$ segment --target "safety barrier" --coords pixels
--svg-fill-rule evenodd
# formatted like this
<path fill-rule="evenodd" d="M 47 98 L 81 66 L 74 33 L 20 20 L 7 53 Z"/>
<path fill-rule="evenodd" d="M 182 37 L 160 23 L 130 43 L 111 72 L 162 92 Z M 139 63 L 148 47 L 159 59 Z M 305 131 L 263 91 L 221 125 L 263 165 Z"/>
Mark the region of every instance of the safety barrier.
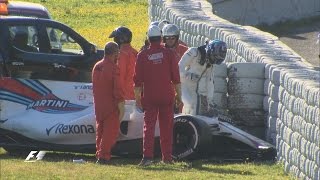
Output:
<path fill-rule="evenodd" d="M 320 79 L 319 71 L 316 70 L 290 48 L 284 44 L 275 36 L 266 32 L 263 32 L 253 27 L 234 24 L 213 14 L 211 4 L 204 0 L 191 0 L 171 1 L 149 0 L 149 13 L 150 21 L 153 21 L 166 19 L 175 24 L 181 29 L 180 39 L 190 46 L 198 46 L 203 44 L 207 39 L 217 39 L 225 41 L 229 47 L 226 60 L 229 63 L 235 62 L 248 63 L 264 63 L 264 69 L 263 94 L 258 93 L 258 96 L 264 98 L 256 102 L 263 109 L 269 113 L 265 119 L 267 129 L 267 134 L 266 139 L 276 145 L 278 160 L 284 163 L 286 172 L 290 172 L 300 179 L 320 179 L 320 89 L 319 83 Z M 231 88 L 228 92 L 253 94 L 262 89 L 251 89 L 251 93 L 245 92 L 243 89 Z M 232 78 L 233 84 L 246 84 L 251 87 L 248 80 Z M 261 77 L 253 77 L 256 84 L 261 84 Z M 234 101 L 229 98 L 228 105 L 229 109 Z M 248 69 L 248 74 L 255 74 L 254 69 Z"/>

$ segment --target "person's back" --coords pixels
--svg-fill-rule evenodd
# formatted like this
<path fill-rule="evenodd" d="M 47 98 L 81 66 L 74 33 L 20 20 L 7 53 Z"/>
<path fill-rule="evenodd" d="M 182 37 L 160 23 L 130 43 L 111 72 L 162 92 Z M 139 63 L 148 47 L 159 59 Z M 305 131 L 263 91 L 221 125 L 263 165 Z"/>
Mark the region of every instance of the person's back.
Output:
<path fill-rule="evenodd" d="M 138 60 L 137 64 L 139 68 L 137 73 L 138 77 L 136 78 L 143 78 L 139 75 L 145 75 L 143 77 L 144 94 L 144 98 L 154 102 L 163 103 L 167 103 L 173 99 L 174 95 L 174 90 L 171 83 L 172 79 L 172 74 L 173 74 L 172 70 L 175 66 L 173 62 L 174 62 L 175 58 L 174 53 L 172 50 L 165 48 L 159 44 L 151 44 L 149 48 L 143 51 L 138 54 Z"/>
<path fill-rule="evenodd" d="M 162 155 L 162 161 L 165 163 L 172 163 L 172 144 L 173 122 L 173 106 L 176 101 L 178 106 L 181 102 L 181 88 L 178 64 L 175 60 L 175 55 L 173 51 L 162 46 L 161 45 L 161 29 L 157 26 L 150 26 L 148 30 L 148 38 L 151 46 L 148 49 L 144 50 L 138 54 L 134 77 L 135 87 L 136 107 L 144 109 L 143 155 L 143 158 L 139 165 L 147 166 L 153 163 L 154 149 L 154 135 L 155 125 L 157 121 L 159 122 L 161 151 Z"/>
<path fill-rule="evenodd" d="M 126 100 L 133 100 L 134 98 L 134 83 L 133 78 L 134 74 L 134 70 L 136 62 L 136 58 L 138 53 L 129 43 L 125 44 L 122 44 L 120 47 L 120 51 L 118 64 L 120 69 L 120 77 L 122 82 L 121 83 L 124 90 L 124 95 Z"/>
<path fill-rule="evenodd" d="M 119 69 L 116 63 L 118 58 L 119 51 L 119 47 L 116 43 L 112 42 L 108 42 L 105 46 L 104 55 L 104 59 L 96 63 L 92 71 L 92 78 L 93 92 L 95 113 L 96 123 L 96 155 L 98 164 L 108 164 L 111 157 L 111 149 L 116 142 L 117 138 L 119 134 L 120 121 L 123 117 L 124 111 L 124 98 L 122 89 L 120 84 L 119 77 Z"/>
<path fill-rule="evenodd" d="M 122 26 L 120 26 L 115 29 L 109 36 L 109 38 L 113 38 L 113 39 L 120 47 L 120 51 L 119 55 L 118 64 L 120 71 L 120 78 L 121 86 L 123 87 L 124 91 L 124 95 L 126 100 L 133 100 L 134 98 L 134 81 L 133 83 L 134 70 L 136 62 L 136 57 L 138 52 L 131 46 L 132 37 L 132 33 L 130 29 L 126 27 Z"/>

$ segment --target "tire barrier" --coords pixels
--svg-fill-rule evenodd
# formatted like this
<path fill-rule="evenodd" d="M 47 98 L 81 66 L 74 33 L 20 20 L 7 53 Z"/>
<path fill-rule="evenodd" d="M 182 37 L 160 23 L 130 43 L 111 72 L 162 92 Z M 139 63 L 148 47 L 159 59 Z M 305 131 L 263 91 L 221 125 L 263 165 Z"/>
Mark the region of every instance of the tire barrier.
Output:
<path fill-rule="evenodd" d="M 242 126 L 242 129 L 262 139 L 266 139 L 265 127 L 266 113 L 263 102 L 265 95 L 264 90 L 265 78 L 264 69 L 265 65 L 257 63 L 229 63 L 228 66 L 228 106 L 229 111 L 233 118 L 235 122 Z"/>
<path fill-rule="evenodd" d="M 319 86 L 320 77 L 319 70 L 316 70 L 311 66 L 302 58 L 285 44 L 279 41 L 278 37 L 272 35 L 266 32 L 262 32 L 253 27 L 233 24 L 213 14 L 211 4 L 203 0 L 170 1 L 150 0 L 149 15 L 151 21 L 167 19 L 177 25 L 181 30 L 180 38 L 191 47 L 203 44 L 205 39 L 218 39 L 226 42 L 228 47 L 226 62 L 231 63 L 237 62 L 241 64 L 232 67 L 245 66 L 249 63 L 255 63 L 261 65 L 261 67 L 253 68 L 248 68 L 243 74 L 235 73 L 235 68 L 228 72 L 228 79 L 235 78 L 248 78 L 265 79 L 263 87 L 262 95 L 244 94 L 246 95 L 229 94 L 228 103 L 228 108 L 235 110 L 243 110 L 247 107 L 251 107 L 255 110 L 265 110 L 269 113 L 265 120 L 267 127 L 266 132 L 266 139 L 270 139 L 276 146 L 278 152 L 277 159 L 284 163 L 284 167 L 285 171 L 300 179 L 319 179 L 320 175 L 320 157 L 319 152 L 320 142 L 319 138 L 320 116 L 320 84 Z M 250 86 L 243 88 L 235 92 L 242 92 Z M 225 86 L 214 90 L 224 91 Z M 254 96 L 261 99 L 255 101 Z M 254 103 L 258 107 L 252 107 Z M 235 102 L 238 106 L 231 104 Z M 239 100 L 244 100 L 241 104 Z M 303 147 L 299 146 L 303 143 Z"/>
<path fill-rule="evenodd" d="M 265 75 L 264 73 L 265 69 L 265 65 L 261 63 L 230 63 L 228 66 L 228 77 L 231 78 L 252 78 L 261 79 L 265 79 Z"/>
<path fill-rule="evenodd" d="M 228 85 L 228 93 L 231 94 L 254 94 L 263 95 L 264 89 L 264 84 L 265 80 L 264 79 L 250 78 L 229 78 Z"/>

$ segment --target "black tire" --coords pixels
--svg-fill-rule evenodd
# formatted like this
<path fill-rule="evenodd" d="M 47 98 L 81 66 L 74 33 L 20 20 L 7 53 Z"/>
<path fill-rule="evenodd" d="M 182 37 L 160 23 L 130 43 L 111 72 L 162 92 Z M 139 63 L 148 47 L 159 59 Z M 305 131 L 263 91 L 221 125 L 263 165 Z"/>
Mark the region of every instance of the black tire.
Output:
<path fill-rule="evenodd" d="M 23 156 L 23 157 L 28 155 L 29 154 L 31 150 L 27 148 L 15 147 L 3 147 L 3 149 L 9 154 L 7 155 L 16 156 Z"/>
<path fill-rule="evenodd" d="M 201 120 L 191 116 L 178 116 L 174 118 L 173 137 L 173 158 L 177 160 L 185 159 L 189 160 L 205 156 L 210 152 L 211 146 L 212 135 L 211 135 L 209 126 Z"/>

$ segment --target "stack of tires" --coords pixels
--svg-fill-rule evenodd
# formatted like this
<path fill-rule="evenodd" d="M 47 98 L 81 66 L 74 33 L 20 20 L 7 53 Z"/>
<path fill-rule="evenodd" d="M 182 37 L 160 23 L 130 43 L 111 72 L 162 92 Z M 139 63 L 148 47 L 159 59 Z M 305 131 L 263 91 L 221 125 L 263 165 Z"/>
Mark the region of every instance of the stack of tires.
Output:
<path fill-rule="evenodd" d="M 212 91 L 210 91 L 208 92 L 208 96 L 211 97 L 212 95 L 213 102 L 217 107 L 220 111 L 225 112 L 227 109 L 227 65 L 225 64 L 222 64 L 218 65 L 214 65 L 213 68 L 213 81 L 207 81 L 207 83 L 213 83 L 214 89 L 213 93 Z"/>
<path fill-rule="evenodd" d="M 201 79 L 199 83 L 198 93 L 199 97 L 198 101 L 199 105 L 198 114 L 211 117 L 216 116 L 219 114 L 222 115 L 226 115 L 227 111 L 227 65 L 225 64 L 221 64 L 219 65 L 215 65 L 211 68 L 207 69 L 205 73 L 203 74 Z"/>
<path fill-rule="evenodd" d="M 279 102 L 281 95 L 284 91 L 284 89 L 280 84 L 280 70 L 275 68 L 275 66 L 272 66 L 268 64 L 266 65 L 265 74 L 265 79 L 266 77 L 264 93 L 266 94 L 263 104 L 264 110 L 268 111 L 267 121 L 266 122 L 267 126 L 266 133 L 266 140 L 274 145 L 276 145 L 276 136 L 277 132 L 276 130 L 278 114 L 279 114 Z M 291 113 L 287 113 L 287 117 L 293 118 L 293 114 Z"/>
<path fill-rule="evenodd" d="M 263 108 L 264 93 L 265 73 L 264 75 L 265 64 L 259 63 L 229 63 L 228 66 L 228 83 L 227 87 L 228 95 L 228 108 L 234 122 L 241 128 L 245 130 L 251 134 L 265 140 L 265 121 L 267 113 Z"/>

